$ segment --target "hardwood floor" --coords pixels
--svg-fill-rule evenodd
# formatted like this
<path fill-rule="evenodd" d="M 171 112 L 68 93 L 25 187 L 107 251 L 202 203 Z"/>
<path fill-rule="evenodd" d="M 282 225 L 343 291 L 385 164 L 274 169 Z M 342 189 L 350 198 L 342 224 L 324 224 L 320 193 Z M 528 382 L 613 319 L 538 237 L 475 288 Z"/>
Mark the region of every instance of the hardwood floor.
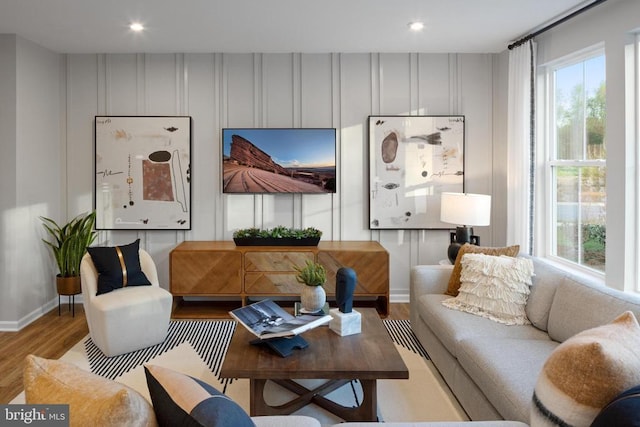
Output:
<path fill-rule="evenodd" d="M 58 359 L 76 343 L 89 333 L 82 305 L 75 304 L 75 318 L 67 309 L 66 303 L 62 308 L 61 316 L 59 316 L 57 307 L 18 332 L 0 332 L 0 348 L 3 349 L 0 356 L 0 403 L 8 403 L 23 390 L 22 375 L 24 359 L 29 354 L 34 354 L 41 357 L 52 359 Z"/>
<path fill-rule="evenodd" d="M 24 358 L 29 354 L 51 359 L 58 359 L 88 333 L 88 329 L 82 305 L 76 304 L 74 318 L 67 309 L 67 305 L 63 306 L 61 316 L 59 316 L 57 307 L 18 332 L 0 332 L 0 347 L 2 351 L 0 355 L 0 403 L 8 403 L 12 400 L 23 390 L 22 377 Z M 396 319 L 400 320 L 409 319 L 409 303 L 392 303 L 390 307 L 390 312 L 387 319 Z"/>

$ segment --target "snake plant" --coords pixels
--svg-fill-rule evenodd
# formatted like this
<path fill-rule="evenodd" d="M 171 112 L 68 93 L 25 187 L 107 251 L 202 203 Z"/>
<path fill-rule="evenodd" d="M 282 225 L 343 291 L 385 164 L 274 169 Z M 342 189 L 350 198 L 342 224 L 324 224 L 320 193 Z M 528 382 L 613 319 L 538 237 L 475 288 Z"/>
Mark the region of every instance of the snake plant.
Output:
<path fill-rule="evenodd" d="M 44 243 L 52 249 L 61 277 L 70 277 L 80 275 L 80 263 L 86 251 L 86 248 L 92 244 L 98 234 L 93 230 L 95 222 L 96 214 L 94 210 L 92 213 L 78 215 L 66 224 L 62 226 L 58 225 L 54 220 L 41 216 L 43 226 L 51 239 L 49 240 L 42 239 Z"/>

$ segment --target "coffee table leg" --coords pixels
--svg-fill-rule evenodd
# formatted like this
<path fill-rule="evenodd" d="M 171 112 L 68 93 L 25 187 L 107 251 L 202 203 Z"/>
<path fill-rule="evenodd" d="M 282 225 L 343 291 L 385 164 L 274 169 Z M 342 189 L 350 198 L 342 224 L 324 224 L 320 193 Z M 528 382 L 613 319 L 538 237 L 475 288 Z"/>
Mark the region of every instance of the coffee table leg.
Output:
<path fill-rule="evenodd" d="M 340 405 L 323 396 L 350 381 L 348 380 L 333 380 L 315 389 L 310 390 L 291 380 L 273 380 L 278 384 L 299 395 L 299 397 L 283 405 L 277 406 L 269 406 L 264 400 L 264 390 L 267 380 L 261 379 L 250 379 L 250 416 L 275 415 L 283 415 L 290 414 L 310 403 L 314 403 L 328 411 L 347 421 L 377 421 L 377 380 L 360 380 L 363 391 L 363 399 L 360 406 L 353 408 Z"/>
<path fill-rule="evenodd" d="M 317 405 L 347 421 L 364 421 L 373 422 L 378 421 L 377 416 L 377 384 L 376 380 L 364 380 L 360 379 L 363 392 L 363 398 L 359 407 L 346 407 L 336 403 L 320 395 L 316 395 L 313 400 Z"/>
<path fill-rule="evenodd" d="M 267 404 L 264 399 L 264 390 L 267 380 L 261 379 L 250 379 L 250 416 L 278 415 L 288 415 L 298 410 L 311 403 L 319 389 L 309 390 L 290 380 L 271 380 L 284 387 L 287 383 L 296 384 L 298 388 L 293 389 L 286 387 L 298 394 L 298 397 L 284 404 L 276 406 L 272 406 Z"/>
<path fill-rule="evenodd" d="M 358 415 L 361 417 L 360 420 L 373 421 L 377 421 L 377 382 L 374 378 L 373 380 L 360 380 L 363 390 L 363 401 L 358 410 Z"/>
<path fill-rule="evenodd" d="M 267 380 L 263 379 L 250 379 L 250 416 L 272 415 L 267 410 L 271 408 L 265 403 L 264 398 L 264 391 L 265 385 Z"/>

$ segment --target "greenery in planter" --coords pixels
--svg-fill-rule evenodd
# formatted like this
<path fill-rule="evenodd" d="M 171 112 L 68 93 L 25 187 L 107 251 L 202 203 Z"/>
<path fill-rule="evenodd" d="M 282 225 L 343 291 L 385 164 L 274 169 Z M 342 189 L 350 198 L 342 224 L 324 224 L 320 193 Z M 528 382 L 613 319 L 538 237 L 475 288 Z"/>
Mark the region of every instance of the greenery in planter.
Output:
<path fill-rule="evenodd" d="M 92 244 L 98 234 L 94 229 L 96 214 L 94 210 L 93 212 L 79 215 L 63 226 L 59 226 L 54 220 L 40 216 L 43 226 L 49 235 L 51 240 L 42 239 L 44 243 L 52 249 L 61 277 L 68 277 L 79 276 L 80 272 L 80 264 L 88 246 Z"/>
<path fill-rule="evenodd" d="M 303 267 L 294 266 L 294 268 L 298 273 L 296 276 L 297 281 L 308 286 L 322 286 L 326 281 L 326 271 L 323 265 L 309 260 L 307 260 L 305 266 Z"/>
<path fill-rule="evenodd" d="M 281 226 L 277 226 L 271 229 L 260 229 L 255 227 L 236 230 L 233 234 L 233 238 L 292 238 L 296 239 L 313 238 L 320 238 L 323 232 L 313 227 L 309 227 L 304 229 L 297 229 Z"/>

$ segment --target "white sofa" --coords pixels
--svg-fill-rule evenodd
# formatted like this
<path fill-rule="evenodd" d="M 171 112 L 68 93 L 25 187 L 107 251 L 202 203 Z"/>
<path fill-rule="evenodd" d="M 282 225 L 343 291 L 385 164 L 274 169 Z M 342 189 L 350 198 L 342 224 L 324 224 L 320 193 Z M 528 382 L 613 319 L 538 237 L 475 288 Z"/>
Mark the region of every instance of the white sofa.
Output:
<path fill-rule="evenodd" d="M 451 297 L 444 295 L 453 266 L 433 265 L 415 266 L 411 271 L 410 294 L 410 315 L 412 328 L 446 382 L 464 409 L 472 420 L 515 420 L 528 423 L 534 386 L 544 363 L 552 351 L 562 342 L 581 331 L 608 323 L 628 309 L 640 316 L 640 297 L 601 286 L 588 279 L 574 276 L 539 259 L 532 257 L 535 275 L 526 307 L 527 316 L 533 324 L 524 326 L 506 326 L 485 318 L 444 307 L 440 301 Z"/>

